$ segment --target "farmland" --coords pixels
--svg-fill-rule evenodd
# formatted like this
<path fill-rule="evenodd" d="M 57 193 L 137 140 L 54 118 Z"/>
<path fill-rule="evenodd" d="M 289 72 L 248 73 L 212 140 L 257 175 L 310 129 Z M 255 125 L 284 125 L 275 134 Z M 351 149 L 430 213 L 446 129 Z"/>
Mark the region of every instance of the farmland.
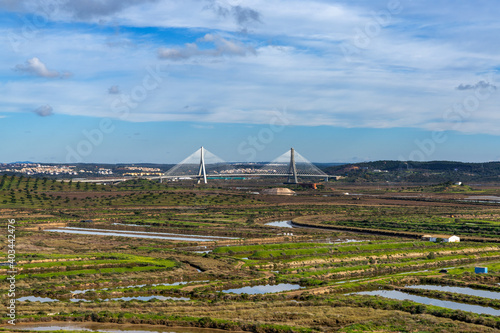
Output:
<path fill-rule="evenodd" d="M 297 195 L 288 197 L 255 194 L 264 188 L 277 185 L 258 182 L 244 188 L 230 184 L 200 185 L 133 180 L 113 185 L 102 185 L 11 176 L 1 176 L 0 181 L 0 215 L 5 224 L 10 219 L 16 220 L 16 290 L 18 323 L 48 322 L 107 323 L 125 327 L 138 324 L 260 332 L 393 332 L 397 331 L 454 332 L 494 332 L 500 330 L 500 302 L 495 298 L 416 288 L 417 285 L 450 286 L 500 293 L 500 221 L 500 203 L 468 200 L 469 195 L 497 196 L 500 190 L 492 186 L 461 191 L 439 186 L 409 186 L 388 188 L 378 185 L 328 184 L 320 190 L 297 189 Z M 463 304 L 464 311 L 411 301 L 359 294 L 371 291 L 397 291 L 409 295 Z M 459 243 L 428 242 L 421 239 L 423 234 L 456 234 L 463 240 Z M 294 228 L 268 226 L 267 222 L 290 220 Z M 140 236 L 171 235 L 184 236 L 180 239 L 140 238 Z M 467 310 L 467 306 L 479 306 L 489 309 L 487 314 Z M 273 293 L 252 292 L 260 286 L 275 288 Z M 488 274 L 474 274 L 475 266 L 487 266 Z M 1 284 L 3 301 L 7 302 L 8 284 Z M 68 233 L 72 228 L 89 230 L 87 234 Z M 7 278 L 9 266 L 1 266 L 2 280 Z M 2 258 L 7 261 L 7 252 L 3 246 Z M 224 292 L 247 287 L 243 292 Z"/>

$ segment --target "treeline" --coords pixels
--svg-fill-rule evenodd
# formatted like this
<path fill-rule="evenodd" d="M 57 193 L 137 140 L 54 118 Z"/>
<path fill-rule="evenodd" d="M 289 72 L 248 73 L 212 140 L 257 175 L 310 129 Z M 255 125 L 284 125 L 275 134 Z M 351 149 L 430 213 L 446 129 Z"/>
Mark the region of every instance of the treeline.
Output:
<path fill-rule="evenodd" d="M 457 181 L 468 182 L 475 181 L 490 182 L 499 180 L 500 170 L 500 162 L 474 163 L 470 163 L 447 161 L 431 161 L 427 162 L 405 161 L 375 161 L 371 162 L 367 162 L 335 166 L 331 166 L 324 169 L 327 174 L 345 176 L 347 181 L 363 181 L 370 182 L 383 181 L 416 183 L 437 182 Z"/>

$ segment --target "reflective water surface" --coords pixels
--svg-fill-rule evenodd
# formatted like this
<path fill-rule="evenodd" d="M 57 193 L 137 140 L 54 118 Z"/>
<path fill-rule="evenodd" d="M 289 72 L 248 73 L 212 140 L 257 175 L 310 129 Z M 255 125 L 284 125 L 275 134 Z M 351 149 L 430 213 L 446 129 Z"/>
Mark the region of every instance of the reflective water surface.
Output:
<path fill-rule="evenodd" d="M 214 236 L 206 236 L 182 234 L 161 233 L 140 231 L 111 230 L 103 229 L 84 228 L 64 227 L 65 228 L 50 229 L 46 229 L 43 231 L 51 232 L 55 232 L 75 234 L 91 235 L 106 236 L 116 236 L 138 238 L 159 239 L 174 240 L 197 241 L 215 241 L 223 239 L 237 239 L 235 238 L 224 237 Z"/>
<path fill-rule="evenodd" d="M 273 222 L 265 223 L 265 225 L 270 226 L 276 227 L 293 228 L 292 222 L 290 221 L 277 221 Z"/>
<path fill-rule="evenodd" d="M 500 310 L 493 309 L 493 308 L 467 304 L 449 301 L 435 299 L 427 297 L 413 295 L 406 293 L 398 291 L 392 290 L 378 290 L 374 291 L 370 291 L 354 293 L 352 294 L 379 296 L 392 299 L 401 300 L 408 300 L 428 305 L 432 305 L 455 310 L 459 310 L 471 312 L 479 314 L 484 314 L 498 316 L 500 315 Z"/>
<path fill-rule="evenodd" d="M 222 290 L 222 292 L 229 293 L 244 294 L 242 293 L 251 294 L 257 294 L 274 293 L 284 291 L 295 290 L 303 288 L 299 285 L 282 283 L 284 284 L 270 285 L 249 286 L 240 288 L 232 289 Z"/>
<path fill-rule="evenodd" d="M 191 298 L 179 297 L 169 297 L 158 295 L 155 295 L 151 296 L 140 296 L 120 297 L 104 299 L 100 300 L 102 301 L 120 301 L 118 300 L 129 301 L 133 300 L 148 301 L 153 299 L 162 300 L 166 300 L 185 301 L 189 301 L 190 299 Z"/>
<path fill-rule="evenodd" d="M 496 292 L 485 290 L 474 289 L 465 287 L 442 286 L 432 285 L 415 285 L 411 286 L 407 286 L 410 288 L 419 289 L 432 290 L 450 292 L 463 294 L 468 295 L 481 297 L 499 300 L 500 298 L 500 292 Z"/>
<path fill-rule="evenodd" d="M 25 301 L 36 302 L 40 302 L 44 303 L 51 302 L 58 302 L 59 300 L 46 297 L 28 296 L 24 296 L 26 297 L 20 297 L 16 299 L 17 301 L 21 302 Z"/>
<path fill-rule="evenodd" d="M 56 322 L 52 323 L 40 323 L 20 324 L 16 324 L 15 328 L 17 329 L 31 331 L 56 331 L 60 330 L 75 331 L 103 332 L 118 333 L 124 332 L 129 333 L 145 333 L 156 332 L 161 333 L 165 332 L 176 333 L 220 333 L 225 331 L 213 329 L 191 328 L 183 328 L 147 325 L 112 324 L 96 323 L 62 322 Z"/>
<path fill-rule="evenodd" d="M 500 202 L 500 197 L 498 196 L 491 196 L 485 195 L 487 196 L 470 196 L 465 199 L 468 200 L 473 200 L 485 201 Z"/>

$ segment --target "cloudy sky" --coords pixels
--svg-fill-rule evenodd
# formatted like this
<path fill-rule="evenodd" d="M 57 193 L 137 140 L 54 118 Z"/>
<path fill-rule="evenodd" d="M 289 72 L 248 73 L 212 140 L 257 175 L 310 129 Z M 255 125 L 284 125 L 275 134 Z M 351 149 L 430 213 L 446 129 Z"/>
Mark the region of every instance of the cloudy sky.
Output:
<path fill-rule="evenodd" d="M 293 146 L 308 159 L 317 162 L 349 162 L 386 159 L 485 161 L 500 160 L 500 82 L 499 3 L 486 0 L 467 1 L 463 0 L 416 1 L 408 0 L 265 0 L 0 0 L 0 162 L 24 161 L 55 162 L 136 162 L 177 163 L 202 145 L 228 161 L 271 160 Z"/>

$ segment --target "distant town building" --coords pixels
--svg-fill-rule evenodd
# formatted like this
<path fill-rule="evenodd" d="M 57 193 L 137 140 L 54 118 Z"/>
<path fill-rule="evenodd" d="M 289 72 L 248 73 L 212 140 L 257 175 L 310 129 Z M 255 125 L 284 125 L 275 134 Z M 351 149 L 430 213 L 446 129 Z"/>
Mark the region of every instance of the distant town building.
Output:
<path fill-rule="evenodd" d="M 439 241 L 452 243 L 455 242 L 460 242 L 460 238 L 458 236 L 452 235 L 454 236 L 436 235 L 424 235 L 423 237 L 422 235 L 422 240 L 427 241 L 435 242 L 439 242 Z"/>
<path fill-rule="evenodd" d="M 76 166 L 58 165 L 44 165 L 37 163 L 15 163 L 11 164 L 7 164 L 3 165 L 0 171 L 20 173 L 25 174 L 29 176 L 42 174 L 43 175 L 78 175 L 78 172 L 75 170 Z"/>
<path fill-rule="evenodd" d="M 113 171 L 110 169 L 103 168 L 99 168 L 98 173 L 98 174 L 103 175 L 109 175 L 113 174 Z"/>

